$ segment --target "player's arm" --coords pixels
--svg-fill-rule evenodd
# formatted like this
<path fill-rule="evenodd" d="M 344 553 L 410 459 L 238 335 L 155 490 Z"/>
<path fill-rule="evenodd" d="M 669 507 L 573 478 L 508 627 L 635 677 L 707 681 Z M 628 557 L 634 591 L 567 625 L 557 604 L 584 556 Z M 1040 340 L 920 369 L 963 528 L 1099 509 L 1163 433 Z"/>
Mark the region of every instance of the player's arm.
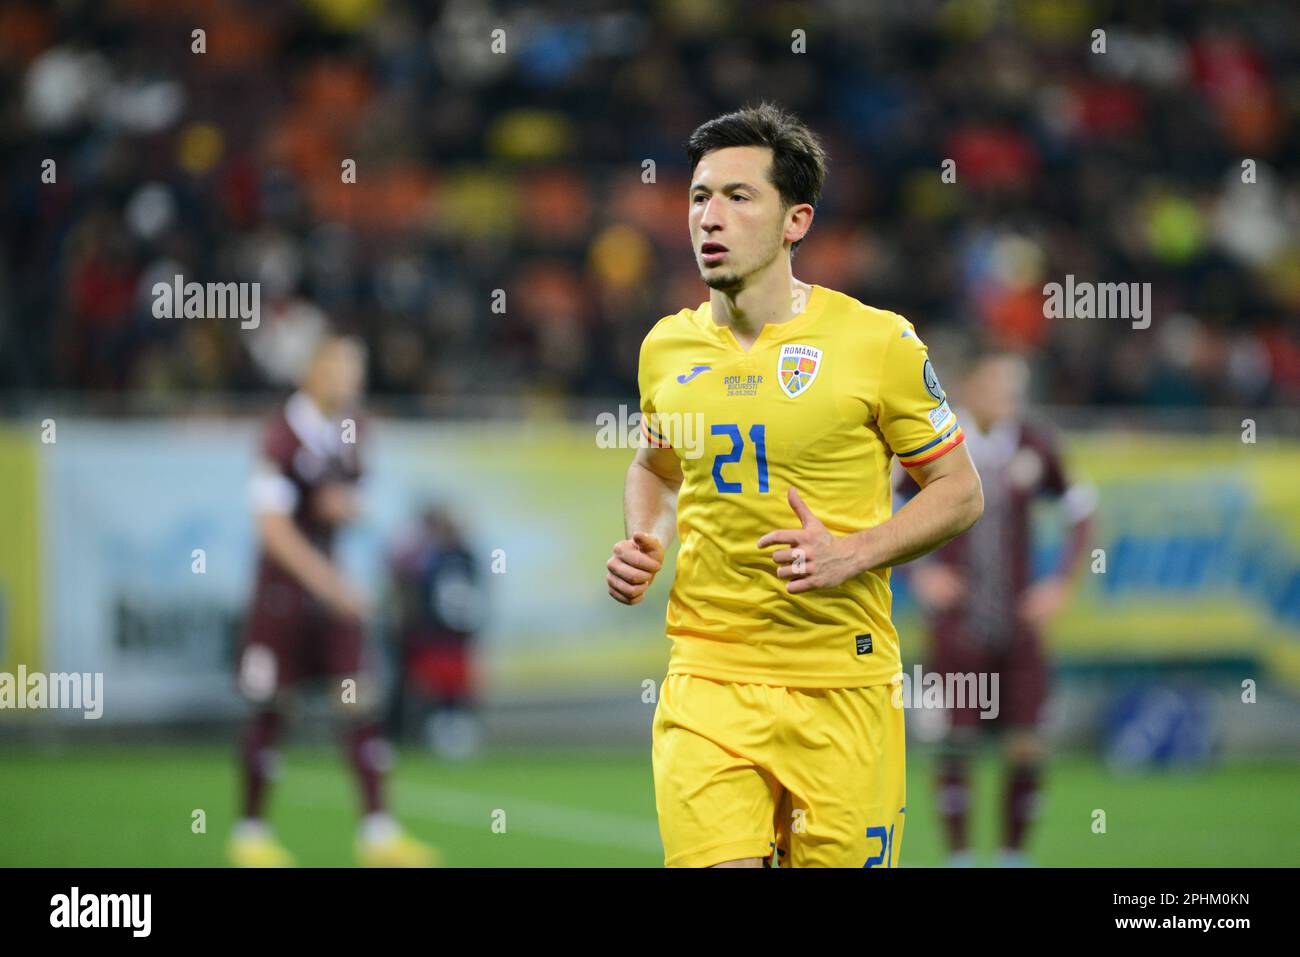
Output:
<path fill-rule="evenodd" d="M 366 604 L 362 595 L 344 577 L 329 558 L 314 545 L 297 527 L 292 516 L 297 504 L 297 489 L 271 466 L 264 466 L 254 481 L 253 492 L 257 534 L 265 553 L 323 604 L 341 616 L 358 619 L 366 615 Z"/>
<path fill-rule="evenodd" d="M 966 593 L 966 582 L 957 565 L 946 558 L 947 552 L 941 547 L 905 565 L 903 572 L 920 605 L 932 613 L 940 613 L 954 606 Z M 895 457 L 891 468 L 892 482 L 900 508 L 919 492 L 920 488 L 916 481 Z"/>
<path fill-rule="evenodd" d="M 1071 585 L 1082 572 L 1085 555 L 1092 537 L 1093 517 L 1097 502 L 1096 490 L 1087 483 L 1071 483 L 1067 478 L 1064 464 L 1054 441 L 1043 440 L 1041 451 L 1046 464 L 1045 491 L 1056 500 L 1067 525 L 1066 540 L 1058 566 L 1030 587 L 1022 600 L 1019 612 L 1022 620 L 1041 629 L 1064 607 Z"/>
<path fill-rule="evenodd" d="M 979 477 L 964 444 L 964 435 L 946 400 L 925 349 L 909 323 L 891 329 L 881 357 L 875 426 L 920 489 L 903 508 L 879 525 L 842 536 L 832 535 L 792 488 L 787 497 L 802 528 L 770 531 L 759 540 L 758 547 L 785 546 L 772 554 L 779 576 L 788 581 L 787 591 L 792 594 L 823 587 L 834 587 L 861 573 L 908 562 L 938 548 L 972 526 L 983 512 L 983 495 Z"/>
<path fill-rule="evenodd" d="M 263 548 L 274 561 L 287 571 L 315 597 L 336 612 L 352 617 L 362 617 L 362 602 L 350 584 L 346 582 L 333 565 L 299 530 L 290 516 L 272 512 L 258 515 L 258 530 Z"/>
<path fill-rule="evenodd" d="M 355 483 L 335 481 L 324 484 L 317 488 L 313 497 L 313 514 L 318 520 L 337 527 L 352 523 L 361 516 L 361 498 Z"/>
<path fill-rule="evenodd" d="M 1081 573 L 1084 558 L 1092 535 L 1093 521 L 1098 499 L 1096 489 L 1085 481 L 1071 481 L 1057 442 L 1050 434 L 1039 439 L 1041 453 L 1046 465 L 1045 490 L 1056 502 L 1068 527 L 1066 535 L 1067 541 L 1058 566 L 1050 577 L 1065 582 L 1071 581 Z"/>
<path fill-rule="evenodd" d="M 1066 522 L 1066 544 L 1062 551 L 1059 565 L 1048 577 L 1067 583 L 1079 577 L 1085 564 L 1083 560 L 1092 537 L 1093 519 L 1096 502 L 1096 491 L 1090 486 L 1081 484 L 1070 487 L 1059 503 L 1063 511 Z"/>
<path fill-rule="evenodd" d="M 856 562 L 859 572 L 902 564 L 918 558 L 940 547 L 973 526 L 983 512 L 982 484 L 966 447 L 962 443 L 937 459 L 906 470 L 921 489 L 885 523 L 847 537 L 857 540 L 855 546 Z"/>
<path fill-rule="evenodd" d="M 908 470 L 922 488 L 908 503 L 883 524 L 842 536 L 833 536 L 802 500 L 795 488 L 788 491 L 788 502 L 803 527 L 769 532 L 760 539 L 757 547 L 784 546 L 771 554 L 779 577 L 788 580 L 787 592 L 795 594 L 823 587 L 833 587 L 865 571 L 901 564 L 934 550 L 971 527 L 984 511 L 981 482 L 964 446 L 958 445 L 940 458 Z"/>
<path fill-rule="evenodd" d="M 662 565 L 666 548 L 672 541 L 676 524 L 677 498 L 684 477 L 677 454 L 670 448 L 648 444 L 638 449 L 625 478 L 624 501 L 625 539 L 615 544 L 612 555 L 607 564 L 607 584 L 611 597 L 622 603 L 631 605 L 640 602 Z"/>
<path fill-rule="evenodd" d="M 898 335 L 890 335 L 880 376 L 877 426 L 919 491 L 884 523 L 849 536 L 855 573 L 902 564 L 926 555 L 970 528 L 984 511 L 981 482 L 964 442 L 964 435 L 946 399 L 923 344 L 908 323 Z"/>

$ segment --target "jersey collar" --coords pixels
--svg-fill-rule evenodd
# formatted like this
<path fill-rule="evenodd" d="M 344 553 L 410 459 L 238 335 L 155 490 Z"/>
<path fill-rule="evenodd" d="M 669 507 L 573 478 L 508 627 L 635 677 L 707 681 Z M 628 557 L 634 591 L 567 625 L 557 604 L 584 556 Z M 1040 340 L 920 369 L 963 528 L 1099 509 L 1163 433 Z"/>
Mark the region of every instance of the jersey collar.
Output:
<path fill-rule="evenodd" d="M 811 284 L 811 292 L 803 311 L 786 322 L 765 324 L 748 352 L 752 353 L 761 346 L 787 339 L 794 333 L 805 328 L 819 316 L 826 308 L 827 290 L 816 284 Z M 730 348 L 738 352 L 745 353 L 730 326 L 717 324 L 712 320 L 711 301 L 706 300 L 697 311 L 701 321 Z"/>

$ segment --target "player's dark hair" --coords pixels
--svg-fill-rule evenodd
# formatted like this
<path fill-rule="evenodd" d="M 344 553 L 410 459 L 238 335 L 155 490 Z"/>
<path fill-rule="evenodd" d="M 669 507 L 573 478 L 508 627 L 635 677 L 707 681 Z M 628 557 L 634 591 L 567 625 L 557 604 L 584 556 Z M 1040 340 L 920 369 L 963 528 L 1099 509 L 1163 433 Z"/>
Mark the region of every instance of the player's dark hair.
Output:
<path fill-rule="evenodd" d="M 1023 353 L 1008 345 L 987 336 L 979 336 L 966 340 L 953 365 L 957 378 L 965 380 L 988 363 L 997 361 L 1010 360 L 1025 363 L 1025 358 Z"/>
<path fill-rule="evenodd" d="M 817 136 L 792 114 L 771 103 L 764 102 L 755 107 L 749 107 L 717 117 L 699 126 L 688 139 L 686 149 L 692 177 L 700 160 L 706 153 L 723 148 L 747 146 L 766 147 L 772 149 L 773 161 L 767 174 L 781 197 L 783 211 L 793 205 L 806 203 L 816 207 L 825 181 L 827 155 Z M 793 243 L 792 248 L 797 248 L 802 240 Z"/>
<path fill-rule="evenodd" d="M 319 336 L 315 343 L 312 354 L 313 359 L 328 349 L 340 344 L 346 344 L 355 348 L 364 355 L 367 353 L 367 346 L 363 337 L 355 332 L 336 326 L 328 326 Z"/>

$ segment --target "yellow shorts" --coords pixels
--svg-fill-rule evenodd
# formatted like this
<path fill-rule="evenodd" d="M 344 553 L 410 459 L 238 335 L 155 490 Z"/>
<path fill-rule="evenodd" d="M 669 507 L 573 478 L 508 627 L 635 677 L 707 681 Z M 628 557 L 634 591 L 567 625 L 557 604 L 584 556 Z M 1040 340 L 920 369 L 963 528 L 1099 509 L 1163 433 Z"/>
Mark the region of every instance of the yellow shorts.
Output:
<path fill-rule="evenodd" d="M 905 808 L 905 749 L 903 709 L 892 706 L 893 685 L 845 689 L 802 689 L 718 681 L 685 674 L 669 674 L 662 685 L 653 723 L 653 765 L 657 808 L 666 866 L 702 867 L 745 858 L 772 858 L 778 867 L 892 867 L 899 863 Z"/>

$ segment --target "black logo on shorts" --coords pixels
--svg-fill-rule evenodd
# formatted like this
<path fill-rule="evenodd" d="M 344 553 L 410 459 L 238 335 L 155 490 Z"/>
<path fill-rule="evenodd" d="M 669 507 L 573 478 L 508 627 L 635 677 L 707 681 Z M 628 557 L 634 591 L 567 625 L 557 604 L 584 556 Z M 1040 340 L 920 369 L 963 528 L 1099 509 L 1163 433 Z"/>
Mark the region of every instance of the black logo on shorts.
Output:
<path fill-rule="evenodd" d="M 856 636 L 856 651 L 858 655 L 869 654 L 873 652 L 872 641 L 872 637 L 870 633 Z"/>

